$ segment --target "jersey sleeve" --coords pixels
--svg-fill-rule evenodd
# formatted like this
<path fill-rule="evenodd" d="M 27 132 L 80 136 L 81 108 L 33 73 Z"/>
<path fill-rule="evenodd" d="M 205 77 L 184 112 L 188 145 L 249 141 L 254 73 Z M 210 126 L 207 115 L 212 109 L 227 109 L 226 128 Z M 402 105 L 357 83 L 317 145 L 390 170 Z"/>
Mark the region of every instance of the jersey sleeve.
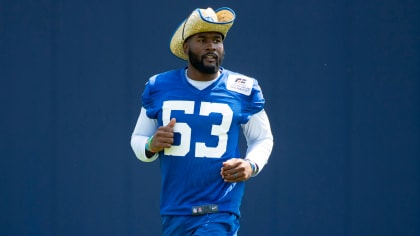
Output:
<path fill-rule="evenodd" d="M 145 88 L 142 95 L 142 105 L 147 111 L 147 117 L 151 118 L 152 119 L 156 119 L 157 109 L 157 107 L 154 101 L 153 97 L 155 93 L 154 91 L 154 87 L 156 82 L 157 75 L 153 76 L 146 82 Z"/>
<path fill-rule="evenodd" d="M 253 84 L 251 93 L 246 100 L 246 103 L 244 104 L 243 113 L 243 119 L 242 123 L 244 124 L 247 123 L 251 116 L 263 110 L 265 102 L 262 91 L 256 79 L 251 79 L 253 80 Z"/>

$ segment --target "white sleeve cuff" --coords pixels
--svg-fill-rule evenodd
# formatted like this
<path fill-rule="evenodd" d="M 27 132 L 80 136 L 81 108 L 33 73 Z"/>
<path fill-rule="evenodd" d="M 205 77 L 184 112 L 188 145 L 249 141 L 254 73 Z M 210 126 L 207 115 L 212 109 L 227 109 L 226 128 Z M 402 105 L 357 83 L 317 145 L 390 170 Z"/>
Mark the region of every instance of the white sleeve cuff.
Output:
<path fill-rule="evenodd" d="M 147 141 L 148 137 L 147 136 L 133 135 L 131 138 L 131 146 L 137 158 L 142 161 L 147 162 L 151 162 L 155 161 L 158 157 L 158 154 L 156 153 L 151 157 L 150 158 L 146 156 L 145 149 L 145 145 Z"/>

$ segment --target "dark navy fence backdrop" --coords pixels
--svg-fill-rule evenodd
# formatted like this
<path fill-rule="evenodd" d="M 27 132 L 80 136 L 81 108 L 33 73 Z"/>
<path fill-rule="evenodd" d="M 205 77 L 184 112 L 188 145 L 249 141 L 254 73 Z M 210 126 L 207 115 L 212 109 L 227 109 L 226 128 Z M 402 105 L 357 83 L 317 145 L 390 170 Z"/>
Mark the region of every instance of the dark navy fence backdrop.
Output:
<path fill-rule="evenodd" d="M 420 235 L 420 53 L 419 0 L 292 1 L 263 0 L 163 1 L 108 0 L 104 1 L 80 0 L 66 1 L 42 0 L 0 0 L 0 95 L 1 99 L 0 150 L 0 235 L 160 235 L 159 200 L 159 165 L 142 163 L 136 159 L 129 146 L 130 136 L 140 108 L 140 95 L 148 76 L 185 65 L 168 51 L 169 38 L 181 20 L 196 7 L 211 7 L 231 6 L 237 13 L 237 21 L 227 37 L 225 67 L 256 77 L 263 88 L 275 138 L 275 145 L 269 165 L 260 176 L 249 181 L 243 203 L 240 235 L 341 235 L 345 236 L 376 235 Z"/>

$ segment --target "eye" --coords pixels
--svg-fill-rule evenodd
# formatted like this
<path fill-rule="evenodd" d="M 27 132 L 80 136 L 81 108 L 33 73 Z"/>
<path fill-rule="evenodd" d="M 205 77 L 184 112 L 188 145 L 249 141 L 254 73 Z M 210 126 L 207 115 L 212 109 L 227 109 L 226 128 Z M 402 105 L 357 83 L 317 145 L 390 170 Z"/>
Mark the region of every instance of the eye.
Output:
<path fill-rule="evenodd" d="M 223 42 L 223 38 L 219 35 L 213 38 L 213 43 L 222 43 Z"/>

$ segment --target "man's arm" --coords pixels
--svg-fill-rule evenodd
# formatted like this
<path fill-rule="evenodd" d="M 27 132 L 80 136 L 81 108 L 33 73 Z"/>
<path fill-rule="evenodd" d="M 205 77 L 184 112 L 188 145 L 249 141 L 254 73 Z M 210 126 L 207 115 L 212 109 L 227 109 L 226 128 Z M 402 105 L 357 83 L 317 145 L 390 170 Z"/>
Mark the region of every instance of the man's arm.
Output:
<path fill-rule="evenodd" d="M 146 155 L 146 151 L 145 147 L 148 139 L 150 137 L 154 134 L 158 127 L 157 120 L 148 118 L 146 114 L 146 109 L 142 107 L 135 127 L 131 137 L 131 146 L 137 158 L 142 161 L 147 162 L 151 162 L 157 159 L 158 156 L 156 152 L 154 155 Z"/>
<path fill-rule="evenodd" d="M 259 173 L 267 163 L 273 147 L 273 138 L 268 118 L 264 110 L 256 114 L 254 114 L 246 124 L 242 126 L 245 137 L 247 141 L 247 151 L 245 159 L 239 158 L 233 158 L 223 163 L 220 174 L 226 182 L 234 182 L 245 181 Z"/>
<path fill-rule="evenodd" d="M 246 155 L 245 159 L 250 161 L 256 164 L 257 170 L 254 175 L 257 175 L 264 167 L 267 163 L 271 153 L 273 145 L 273 136 L 272 134 L 269 120 L 265 110 L 263 110 L 251 116 L 250 120 L 242 126 L 243 130 L 248 146 Z"/>

